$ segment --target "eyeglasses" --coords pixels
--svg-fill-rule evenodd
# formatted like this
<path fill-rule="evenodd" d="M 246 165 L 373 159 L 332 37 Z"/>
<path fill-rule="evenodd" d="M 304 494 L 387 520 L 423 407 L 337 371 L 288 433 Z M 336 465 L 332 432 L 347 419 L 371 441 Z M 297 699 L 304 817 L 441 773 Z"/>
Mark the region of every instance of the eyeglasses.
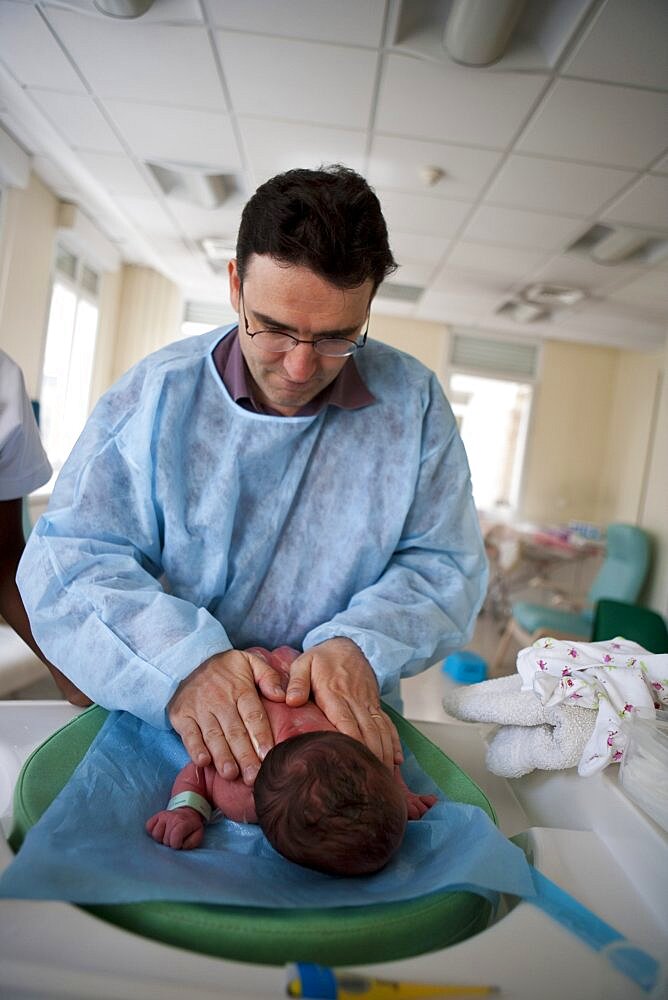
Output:
<path fill-rule="evenodd" d="M 286 353 L 292 350 L 300 343 L 310 344 L 318 354 L 328 357 L 346 357 L 354 354 L 365 345 L 367 337 L 370 319 L 368 314 L 366 327 L 360 339 L 353 341 L 345 338 L 328 336 L 316 337 L 312 340 L 304 340 L 287 333 L 269 330 L 259 330 L 251 334 L 245 310 L 245 305 L 242 285 L 240 283 L 240 293 L 246 334 L 263 350 L 274 353 Z"/>

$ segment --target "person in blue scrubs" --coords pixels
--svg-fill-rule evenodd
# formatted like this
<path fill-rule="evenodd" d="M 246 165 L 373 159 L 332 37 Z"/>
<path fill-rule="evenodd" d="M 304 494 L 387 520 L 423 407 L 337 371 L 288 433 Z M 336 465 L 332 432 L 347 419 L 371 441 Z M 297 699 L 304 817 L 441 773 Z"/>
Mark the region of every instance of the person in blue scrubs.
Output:
<path fill-rule="evenodd" d="M 320 171 L 292 170 L 263 183 L 244 208 L 228 284 L 240 323 L 169 345 L 137 364 L 99 401 L 59 478 L 48 510 L 34 529 L 19 569 L 19 585 L 37 640 L 79 688 L 104 707 L 127 710 L 159 727 L 175 727 L 195 765 L 213 762 L 220 775 L 251 783 L 274 740 L 258 694 L 297 707 L 311 696 L 337 730 L 362 741 L 390 766 L 402 756 L 396 732 L 379 699 L 399 707 L 399 678 L 417 673 L 468 641 L 486 589 L 487 569 L 465 455 L 454 418 L 435 375 L 414 358 L 367 338 L 372 300 L 381 282 L 395 269 L 380 204 L 362 176 L 336 165 Z M 303 651 L 293 663 L 286 692 L 272 667 L 246 647 L 290 645 Z"/>

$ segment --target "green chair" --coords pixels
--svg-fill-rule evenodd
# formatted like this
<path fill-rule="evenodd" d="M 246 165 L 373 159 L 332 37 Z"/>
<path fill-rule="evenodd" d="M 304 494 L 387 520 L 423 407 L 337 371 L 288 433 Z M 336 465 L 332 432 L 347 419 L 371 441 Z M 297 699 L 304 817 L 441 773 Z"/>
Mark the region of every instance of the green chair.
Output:
<path fill-rule="evenodd" d="M 647 533 L 634 525 L 615 523 L 608 526 L 606 533 L 606 557 L 588 592 L 585 606 L 563 607 L 525 602 L 514 603 L 508 624 L 496 650 L 491 669 L 492 675 L 498 673 L 510 642 L 513 638 L 524 647 L 545 636 L 590 640 L 593 632 L 595 606 L 601 599 L 608 598 L 631 604 L 637 599 L 648 574 L 650 562 L 650 543 Z"/>
<path fill-rule="evenodd" d="M 607 599 L 602 599 L 597 603 L 594 616 L 592 641 L 601 641 L 621 636 L 626 639 L 637 643 L 652 653 L 668 653 L 668 628 L 662 616 L 653 610 L 624 602 Z"/>

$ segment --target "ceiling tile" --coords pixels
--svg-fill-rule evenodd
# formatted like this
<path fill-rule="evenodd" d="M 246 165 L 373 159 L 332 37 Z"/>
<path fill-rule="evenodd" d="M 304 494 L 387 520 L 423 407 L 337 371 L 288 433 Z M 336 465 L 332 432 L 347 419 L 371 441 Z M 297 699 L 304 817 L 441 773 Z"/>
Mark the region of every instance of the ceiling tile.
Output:
<path fill-rule="evenodd" d="M 381 44 L 385 10 L 385 0 L 339 0 L 334 4 L 329 0 L 283 0 L 279 3 L 269 3 L 265 0 L 205 0 L 205 6 L 212 24 L 216 27 L 310 40 L 377 47 Z"/>
<path fill-rule="evenodd" d="M 111 194 L 127 195 L 141 197 L 149 197 L 154 195 L 149 183 L 132 161 L 127 156 L 83 151 L 79 153 L 79 159 L 84 165 Z"/>
<path fill-rule="evenodd" d="M 295 167 L 315 169 L 323 164 L 342 163 L 360 172 L 364 170 L 364 158 L 366 143 L 366 132 L 322 127 L 307 124 L 278 122 L 274 120 L 239 117 L 238 124 L 251 167 L 257 184 L 276 174 Z"/>
<path fill-rule="evenodd" d="M 668 177 L 649 175 L 639 181 L 611 207 L 603 214 L 602 218 L 631 225 L 668 231 Z"/>
<path fill-rule="evenodd" d="M 558 332 L 564 327 L 578 331 L 590 341 L 617 342 L 620 346 L 642 350 L 659 348 L 665 344 L 665 326 L 655 317 L 645 315 L 639 310 L 620 304 L 590 303 L 574 314 L 565 309 L 554 313 L 553 322 Z"/>
<path fill-rule="evenodd" d="M 562 71 L 564 75 L 647 87 L 668 89 L 668 4 L 660 0 L 609 0 L 603 6 L 571 58 L 566 63 Z"/>
<path fill-rule="evenodd" d="M 377 131 L 409 136 L 497 148 L 504 148 L 521 126 L 548 79 L 540 74 L 501 73 L 467 69 L 449 62 L 441 64 L 390 53 L 385 60 L 375 125 Z M 465 107 L 461 102 L 464 91 L 466 95 Z"/>
<path fill-rule="evenodd" d="M 390 233 L 392 243 L 392 230 L 410 233 L 424 233 L 439 237 L 454 236 L 471 209 L 471 203 L 446 200 L 432 196 L 406 194 L 398 192 L 377 192 Z"/>
<path fill-rule="evenodd" d="M 545 251 L 519 249 L 465 241 L 458 242 L 448 257 L 448 264 L 459 269 L 481 271 L 517 280 L 532 272 L 547 260 Z"/>
<path fill-rule="evenodd" d="M 668 174 L 668 155 L 664 157 L 652 167 L 652 172 L 655 173 Z"/>
<path fill-rule="evenodd" d="M 172 24 L 180 22 L 197 23 L 204 23 L 200 6 L 199 0 L 161 0 L 154 4 L 141 16 L 142 24 L 151 23 L 168 23 Z"/>
<path fill-rule="evenodd" d="M 0 37 L 2 41 L 1 60 L 24 86 L 52 88 L 84 93 L 84 86 L 41 17 L 32 6 L 5 0 L 0 6 Z"/>
<path fill-rule="evenodd" d="M 387 279 L 388 283 L 395 283 L 407 285 L 411 285 L 423 288 L 427 286 L 434 270 L 434 265 L 422 260 L 412 260 L 407 258 L 403 258 L 399 261 L 399 267 L 397 271 Z"/>
<path fill-rule="evenodd" d="M 620 167 L 644 168 L 664 151 L 668 130 L 668 94 L 610 85 L 561 79 L 541 105 L 517 144 L 517 150 Z"/>
<path fill-rule="evenodd" d="M 200 240 L 208 236 L 216 236 L 236 241 L 242 208 L 245 198 L 230 207 L 222 207 L 218 209 L 210 210 L 171 197 L 167 199 L 168 208 L 185 233 L 193 240 Z"/>
<path fill-rule="evenodd" d="M 506 296 L 515 283 L 503 276 L 457 269 L 453 267 L 448 263 L 436 273 L 430 287 L 439 291 L 446 291 L 450 294 L 460 296 L 472 296 L 479 293 L 485 296 L 492 296 L 498 299 Z"/>
<path fill-rule="evenodd" d="M 653 270 L 634 279 L 612 293 L 611 299 L 622 302 L 635 303 L 662 310 L 664 315 L 668 320 L 668 279 L 665 270 Z"/>
<path fill-rule="evenodd" d="M 145 160 L 172 161 L 208 167 L 224 172 L 233 172 L 241 169 L 241 160 L 234 132 L 227 115 L 179 108 L 166 108 L 126 102 L 106 101 L 105 106 L 125 139 L 136 155 Z"/>
<path fill-rule="evenodd" d="M 501 159 L 501 154 L 487 150 L 380 135 L 376 135 L 373 141 L 369 161 L 367 176 L 372 185 L 388 189 L 394 188 L 423 194 L 427 189 L 430 193 L 448 198 L 476 199 Z M 427 188 L 420 176 L 420 169 L 426 166 L 437 167 L 444 171 L 444 177 L 432 187 Z"/>
<path fill-rule="evenodd" d="M 597 213 L 601 207 L 633 180 L 636 174 L 632 172 L 570 162 L 517 155 L 512 155 L 503 166 L 485 195 L 485 203 L 508 205 L 551 212 L 587 216 Z"/>
<path fill-rule="evenodd" d="M 144 24 L 133 21 L 120 21 L 106 17 L 99 20 L 65 10 L 49 9 L 49 18 L 66 48 L 81 69 L 88 83 L 100 97 L 133 100 L 182 107 L 225 110 L 224 98 L 207 32 L 205 27 Z"/>
<path fill-rule="evenodd" d="M 28 94 L 49 119 L 68 144 L 77 149 L 86 149 L 104 152 L 120 153 L 124 152 L 121 144 L 110 126 L 90 97 L 44 90 L 29 90 Z"/>
<path fill-rule="evenodd" d="M 478 209 L 461 236 L 467 240 L 495 243 L 512 247 L 521 247 L 548 250 L 559 250 L 568 245 L 579 235 L 583 226 L 580 220 L 552 215 L 493 206 L 484 206 Z"/>
<path fill-rule="evenodd" d="M 134 196 L 119 195 L 115 197 L 115 201 L 127 216 L 134 226 L 148 236 L 169 237 L 180 236 L 178 228 L 157 199 L 132 197 Z"/>
<path fill-rule="evenodd" d="M 237 113 L 353 128 L 366 128 L 369 122 L 378 55 L 368 50 L 243 34 L 215 32 L 230 93 Z M 280 67 L 280 72 L 268 73 L 268 67 Z"/>
<path fill-rule="evenodd" d="M 446 236 L 432 236 L 424 234 L 406 233 L 394 229 L 392 234 L 391 247 L 395 258 L 401 263 L 407 260 L 426 262 L 432 264 L 440 260 L 446 251 L 450 241 Z"/>

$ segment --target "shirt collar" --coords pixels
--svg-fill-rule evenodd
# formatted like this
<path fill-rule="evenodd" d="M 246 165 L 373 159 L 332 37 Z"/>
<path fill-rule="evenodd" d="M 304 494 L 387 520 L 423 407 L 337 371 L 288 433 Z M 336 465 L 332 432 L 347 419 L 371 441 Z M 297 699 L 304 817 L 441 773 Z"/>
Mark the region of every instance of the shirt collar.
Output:
<path fill-rule="evenodd" d="M 227 390 L 236 403 L 244 408 L 255 412 L 279 415 L 269 407 L 263 407 L 254 399 L 252 391 L 252 380 L 240 348 L 237 328 L 224 337 L 215 347 L 213 353 L 214 364 Z M 355 410 L 377 401 L 364 382 L 355 361 L 351 356 L 333 382 L 295 414 L 299 416 L 314 415 L 328 405 L 333 405 L 342 409 Z"/>

